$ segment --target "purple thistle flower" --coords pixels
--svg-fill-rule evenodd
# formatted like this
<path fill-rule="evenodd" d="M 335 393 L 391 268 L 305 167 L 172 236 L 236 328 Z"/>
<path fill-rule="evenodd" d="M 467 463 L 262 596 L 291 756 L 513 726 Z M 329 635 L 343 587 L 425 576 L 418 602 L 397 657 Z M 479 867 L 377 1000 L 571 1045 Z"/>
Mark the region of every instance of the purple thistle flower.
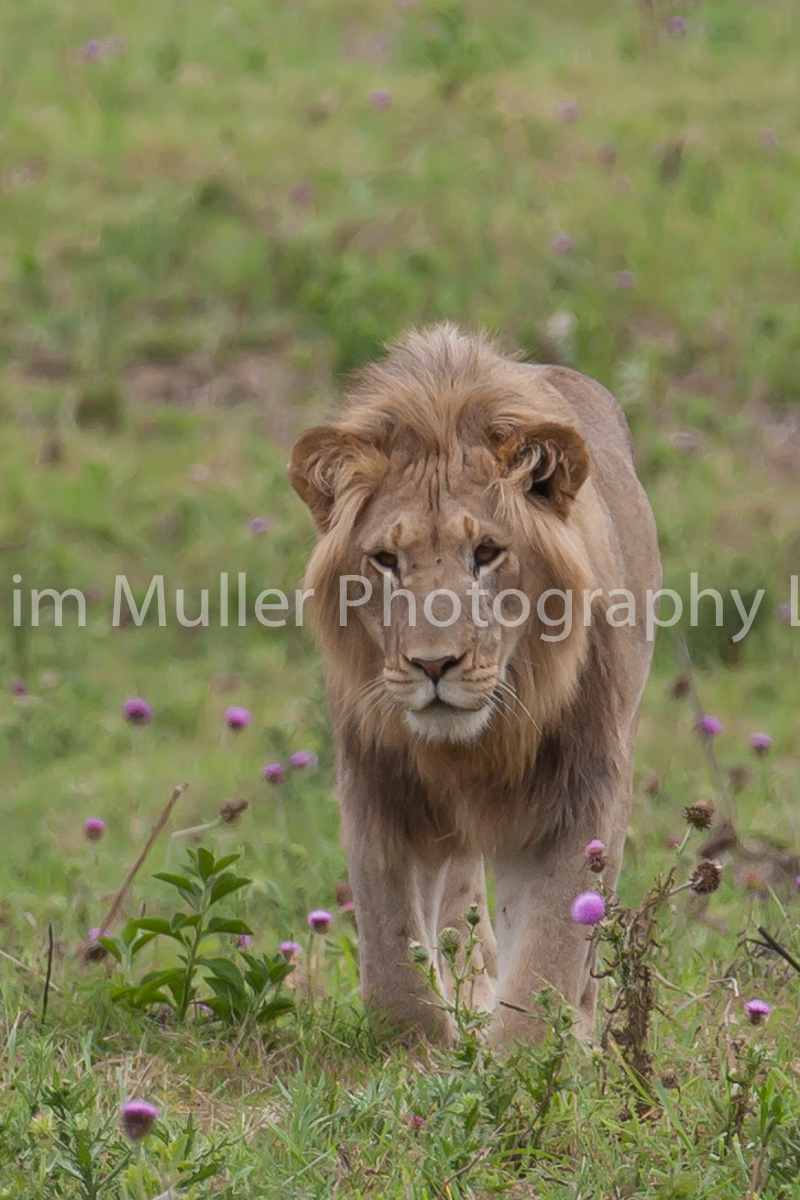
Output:
<path fill-rule="evenodd" d="M 756 1025 L 760 1024 L 765 1018 L 769 1016 L 772 1010 L 771 1006 L 766 1002 L 758 998 L 745 1002 L 745 1009 L 751 1024 Z"/>
<path fill-rule="evenodd" d="M 605 914 L 606 904 L 602 895 L 597 892 L 585 892 L 578 895 L 573 902 L 571 908 L 572 918 L 578 923 L 584 925 L 593 925 L 600 921 Z"/>
<path fill-rule="evenodd" d="M 225 714 L 225 719 L 229 728 L 238 731 L 245 728 L 251 724 L 253 719 L 250 711 L 244 707 L 238 706 L 231 706 L 226 709 Z"/>
<path fill-rule="evenodd" d="M 575 239 L 566 233 L 562 232 L 553 236 L 550 242 L 550 250 L 554 253 L 561 255 L 565 255 L 571 253 L 575 248 Z"/>
<path fill-rule="evenodd" d="M 105 823 L 101 818 L 95 817 L 90 817 L 84 823 L 84 835 L 86 839 L 92 842 L 96 842 L 102 839 L 106 831 L 106 827 Z"/>
<path fill-rule="evenodd" d="M 332 924 L 333 920 L 332 914 L 326 910 L 320 910 L 309 911 L 307 922 L 310 928 L 315 932 L 320 934 L 324 934 L 328 932 Z"/>
<path fill-rule="evenodd" d="M 305 770 L 312 771 L 316 769 L 317 765 L 317 757 L 312 751 L 306 750 L 299 750 L 291 754 L 289 758 L 289 763 L 292 768 L 298 770 Z"/>
<path fill-rule="evenodd" d="M 315 191 L 313 183 L 306 180 L 296 182 L 289 192 L 289 201 L 299 207 L 307 207 L 314 203 Z"/>
<path fill-rule="evenodd" d="M 575 101 L 566 101 L 559 104 L 555 111 L 556 118 L 563 123 L 573 123 L 580 117 L 580 107 Z"/>
<path fill-rule="evenodd" d="M 616 287 L 620 290 L 629 290 L 635 287 L 636 278 L 633 272 L 629 270 L 619 270 L 616 275 Z"/>
<path fill-rule="evenodd" d="M 237 938 L 237 948 L 242 949 L 247 949 L 252 943 L 252 936 L 247 934 L 240 934 Z"/>
<path fill-rule="evenodd" d="M 123 1105 L 121 1111 L 122 1122 L 126 1134 L 132 1142 L 140 1140 L 149 1133 L 158 1116 L 157 1110 L 151 1103 L 141 1100 L 132 1100 Z"/>
<path fill-rule="evenodd" d="M 254 516 L 249 519 L 247 528 L 251 534 L 258 535 L 265 534 L 271 531 L 272 525 L 266 518 L 259 516 Z"/>
<path fill-rule="evenodd" d="M 413 1128 L 418 1129 L 424 1127 L 427 1119 L 415 1113 L 410 1116 L 410 1123 Z"/>
<path fill-rule="evenodd" d="M 204 1016 L 214 1016 L 215 1014 L 213 1009 L 208 1004 L 195 1000 L 191 1002 L 196 1014 L 201 1014 Z"/>
<path fill-rule="evenodd" d="M 588 867 L 594 872 L 599 873 L 603 871 L 607 863 L 605 844 L 599 839 L 592 839 L 586 846 L 584 851 Z"/>
<path fill-rule="evenodd" d="M 291 962 L 301 950 L 300 944 L 295 941 L 288 940 L 280 943 L 279 947 L 279 951 L 283 956 L 287 962 Z"/>
<path fill-rule="evenodd" d="M 770 735 L 762 731 L 752 733 L 748 739 L 751 747 L 757 755 L 762 756 L 766 754 L 773 746 L 773 740 Z"/>
<path fill-rule="evenodd" d="M 391 108 L 393 103 L 393 97 L 391 91 L 384 89 L 377 89 L 370 92 L 369 98 L 371 107 L 375 110 L 387 110 Z"/>
<path fill-rule="evenodd" d="M 97 39 L 91 39 L 81 46 L 80 50 L 80 54 L 84 61 L 96 61 L 106 56 L 106 48 L 104 43 Z"/>
<path fill-rule="evenodd" d="M 665 25 L 666 31 L 673 36 L 683 36 L 687 34 L 689 29 L 689 24 L 686 18 L 681 15 L 676 15 L 669 18 Z"/>
<path fill-rule="evenodd" d="M 149 702 L 140 697 L 134 697 L 127 700 L 123 703 L 121 711 L 125 720 L 132 724 L 139 725 L 147 724 L 153 717 L 153 709 Z"/>
<path fill-rule="evenodd" d="M 720 719 L 712 714 L 705 714 L 697 720 L 696 727 L 697 732 L 702 736 L 712 738 L 719 736 L 723 732 L 724 726 Z"/>
<path fill-rule="evenodd" d="M 26 681 L 21 676 L 13 676 L 10 681 L 10 689 L 12 694 L 16 696 L 28 695 L 28 689 Z"/>
<path fill-rule="evenodd" d="M 285 769 L 282 763 L 274 762 L 265 765 L 262 769 L 262 777 L 264 781 L 275 785 L 283 783 L 285 776 Z"/>

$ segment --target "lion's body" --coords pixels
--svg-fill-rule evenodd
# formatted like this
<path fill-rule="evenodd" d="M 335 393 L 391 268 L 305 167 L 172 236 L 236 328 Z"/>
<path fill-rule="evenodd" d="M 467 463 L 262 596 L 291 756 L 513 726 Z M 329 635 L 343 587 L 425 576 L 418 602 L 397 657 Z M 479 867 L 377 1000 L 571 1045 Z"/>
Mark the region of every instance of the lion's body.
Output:
<path fill-rule="evenodd" d="M 485 970 L 474 999 L 494 1011 L 498 1035 L 511 1038 L 536 1032 L 529 1010 L 537 988 L 550 983 L 580 1012 L 580 1033 L 590 1035 L 596 1003 L 585 930 L 570 919 L 570 901 L 593 883 L 582 853 L 587 841 L 600 837 L 607 846 L 606 884 L 613 887 L 619 871 L 629 812 L 635 730 L 652 652 L 641 620 L 621 627 L 606 620 L 610 590 L 627 589 L 642 616 L 647 590 L 660 587 L 660 569 L 652 514 L 634 468 L 627 426 L 615 398 L 593 380 L 559 367 L 530 367 L 505 358 L 483 340 L 444 327 L 411 336 L 366 373 L 337 426 L 304 434 L 293 451 L 291 480 L 314 512 L 321 536 L 308 569 L 339 751 L 339 784 L 343 829 L 361 936 L 362 987 L 365 998 L 397 1024 L 413 1024 L 447 1041 L 453 1026 L 407 963 L 408 942 L 420 941 L 436 960 L 437 933 L 445 926 L 461 927 L 468 904 L 479 904 Z M 523 625 L 508 628 L 492 609 L 498 594 L 513 588 L 533 598 L 534 612 Z M 347 612 L 347 626 L 340 625 L 340 577 L 361 575 L 374 585 L 373 598 Z M 411 605 L 444 588 L 469 599 L 457 620 L 444 625 L 452 610 L 441 597 L 412 625 Z M 550 588 L 573 594 L 573 621 L 555 624 L 559 604 L 536 614 L 535 598 Z M 484 861 L 496 861 L 497 943 L 486 913 Z M 592 621 L 583 624 L 584 594 L 590 593 Z"/>

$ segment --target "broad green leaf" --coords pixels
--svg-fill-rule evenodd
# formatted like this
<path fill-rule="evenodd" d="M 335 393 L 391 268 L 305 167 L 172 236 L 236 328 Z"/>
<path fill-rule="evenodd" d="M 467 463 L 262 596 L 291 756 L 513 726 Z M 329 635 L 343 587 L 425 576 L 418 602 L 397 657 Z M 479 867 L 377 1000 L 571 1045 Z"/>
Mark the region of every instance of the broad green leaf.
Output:
<path fill-rule="evenodd" d="M 198 872 L 201 878 L 206 881 L 212 877 L 216 872 L 215 861 L 212 853 L 207 848 L 200 846 L 195 853 L 195 860 Z"/>
<path fill-rule="evenodd" d="M 210 893 L 210 903 L 214 904 L 226 896 L 237 890 L 248 885 L 252 882 L 249 878 L 241 877 L 237 876 L 232 873 L 226 873 L 215 880 Z"/>
<path fill-rule="evenodd" d="M 234 918 L 219 918 L 215 917 L 210 919 L 205 929 L 204 933 L 221 933 L 252 936 L 253 931 L 244 921 Z"/>

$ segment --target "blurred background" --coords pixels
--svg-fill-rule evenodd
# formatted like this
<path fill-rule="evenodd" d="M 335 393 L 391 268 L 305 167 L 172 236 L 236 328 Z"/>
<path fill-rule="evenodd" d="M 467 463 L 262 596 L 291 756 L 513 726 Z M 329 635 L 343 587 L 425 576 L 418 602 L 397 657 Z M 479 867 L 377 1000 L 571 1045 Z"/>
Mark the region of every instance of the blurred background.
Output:
<path fill-rule="evenodd" d="M 790 574 L 800 572 L 800 284 L 800 135 L 797 74 L 800 10 L 795 2 L 516 0 L 199 0 L 195 3 L 39 0 L 0 7 L 0 753 L 2 757 L 0 903 L 10 946 L 54 916 L 73 937 L 91 925 L 97 889 L 110 889 L 175 783 L 190 780 L 178 824 L 206 822 L 233 796 L 251 801 L 240 827 L 269 937 L 291 934 L 310 904 L 330 902 L 345 864 L 336 837 L 331 748 L 319 663 L 305 630 L 218 627 L 217 578 L 228 570 L 235 614 L 237 573 L 247 572 L 250 601 L 268 585 L 293 593 L 314 537 L 310 519 L 284 477 L 287 450 L 297 432 L 332 410 L 346 375 L 408 326 L 445 318 L 490 331 L 532 360 L 565 363 L 598 378 L 620 397 L 631 425 L 641 475 L 656 510 L 668 584 L 688 600 L 690 570 L 708 587 L 738 588 L 748 608 L 759 586 L 768 589 L 749 637 L 732 642 L 740 623 L 729 600 L 721 629 L 708 602 L 688 639 L 703 705 L 726 725 L 716 744 L 723 771 L 740 770 L 742 823 L 790 840 L 796 836 L 798 631 L 786 623 Z M 631 863 L 656 862 L 682 799 L 708 784 L 702 747 L 691 734 L 692 712 L 667 690 L 679 667 L 668 631 L 661 636 L 643 720 Z M 79 588 L 87 598 L 87 628 L 78 629 L 72 599 L 57 630 L 46 602 L 39 628 L 11 626 L 13 575 L 30 588 Z M 155 573 L 165 575 L 168 627 L 111 624 L 114 577 L 124 572 L 140 600 Z M 321 770 L 271 787 L 260 768 L 301 748 L 317 753 Z M 88 872 L 82 821 L 93 814 L 107 821 L 109 852 Z M 173 617 L 175 587 L 195 617 L 201 588 L 210 588 L 211 628 L 181 628 Z M 775 738 L 768 784 L 746 744 L 754 729 Z M 153 704 L 152 723 L 131 729 L 119 708 L 132 695 Z M 250 708 L 255 723 L 236 736 L 222 716 L 232 703 Z"/>

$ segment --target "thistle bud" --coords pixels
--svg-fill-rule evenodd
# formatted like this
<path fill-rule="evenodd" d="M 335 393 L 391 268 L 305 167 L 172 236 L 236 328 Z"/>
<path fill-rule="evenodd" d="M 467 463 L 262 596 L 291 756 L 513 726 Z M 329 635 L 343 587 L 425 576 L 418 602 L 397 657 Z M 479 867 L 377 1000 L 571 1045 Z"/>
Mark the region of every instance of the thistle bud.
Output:
<path fill-rule="evenodd" d="M 480 923 L 481 917 L 480 911 L 477 904 L 473 903 L 470 906 L 465 915 L 465 921 L 471 928 L 475 928 Z"/>
<path fill-rule="evenodd" d="M 461 939 L 460 935 L 456 929 L 452 927 L 447 927 L 439 933 L 439 942 L 440 948 L 443 953 L 448 959 L 452 959 L 457 953 L 461 943 Z"/>
<path fill-rule="evenodd" d="M 605 844 L 599 839 L 594 839 L 586 845 L 584 852 L 587 864 L 592 872 L 597 873 L 601 873 L 605 868 L 607 864 L 606 849 Z"/>
<path fill-rule="evenodd" d="M 419 941 L 411 941 L 409 944 L 409 957 L 412 963 L 420 965 L 427 965 L 428 961 L 428 955 L 424 946 Z"/>

